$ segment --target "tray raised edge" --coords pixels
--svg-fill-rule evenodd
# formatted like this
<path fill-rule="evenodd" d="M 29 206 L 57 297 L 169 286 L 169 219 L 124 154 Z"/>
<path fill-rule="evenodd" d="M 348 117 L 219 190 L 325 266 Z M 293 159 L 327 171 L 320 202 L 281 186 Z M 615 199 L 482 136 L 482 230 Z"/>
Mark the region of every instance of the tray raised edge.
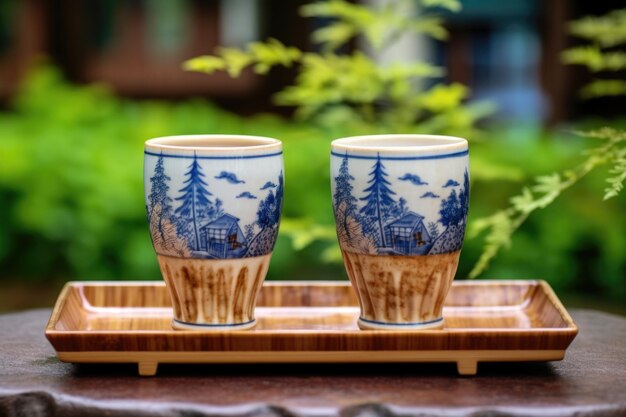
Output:
<path fill-rule="evenodd" d="M 46 336 L 55 349 L 60 360 L 64 362 L 79 363 L 137 363 L 140 376 L 152 376 L 156 374 L 159 363 L 336 363 L 427 362 L 452 362 L 457 364 L 457 370 L 460 375 L 476 375 L 478 362 L 513 362 L 562 360 L 569 345 L 577 335 L 578 328 L 550 285 L 545 280 L 476 280 L 472 281 L 455 281 L 452 285 L 459 286 L 466 285 L 475 286 L 500 284 L 504 285 L 517 284 L 538 285 L 552 304 L 568 327 L 525 330 L 510 329 L 521 336 L 525 333 L 549 333 L 565 337 L 562 348 L 554 349 L 471 349 L 445 350 L 352 350 L 330 351 L 143 351 L 60 351 L 56 349 L 55 342 L 59 337 L 90 333 L 85 331 L 62 331 L 55 328 L 71 287 L 80 285 L 127 286 L 164 286 L 163 281 L 69 281 L 63 288 L 58 298 L 45 331 Z M 349 282 L 333 281 L 269 281 L 263 286 L 349 286 Z M 387 337 L 413 335 L 441 334 L 441 330 L 410 332 L 396 331 L 392 332 L 362 331 L 362 335 L 371 334 L 380 336 L 382 332 Z M 173 331 L 159 331 L 155 333 L 180 334 L 187 332 Z M 215 333 L 202 333 L 202 337 L 209 337 Z M 490 334 L 489 330 L 480 329 L 482 333 Z M 94 338 L 99 333 L 111 332 L 93 332 Z M 459 331 L 445 330 L 453 333 Z"/>

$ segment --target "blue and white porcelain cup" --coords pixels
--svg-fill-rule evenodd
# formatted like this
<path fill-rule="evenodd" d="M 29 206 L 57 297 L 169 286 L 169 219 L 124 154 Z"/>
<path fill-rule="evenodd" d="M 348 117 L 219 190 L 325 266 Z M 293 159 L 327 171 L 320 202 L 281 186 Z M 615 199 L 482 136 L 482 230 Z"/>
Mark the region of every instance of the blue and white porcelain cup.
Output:
<path fill-rule="evenodd" d="M 144 173 L 144 186 L 147 214 L 153 246 L 156 252 L 161 271 L 171 297 L 174 314 L 172 326 L 177 329 L 204 330 L 240 330 L 255 326 L 254 311 L 257 297 L 266 275 L 278 231 L 283 199 L 283 166 L 282 143 L 275 139 L 251 136 L 219 135 L 166 136 L 145 142 Z"/>
<path fill-rule="evenodd" d="M 401 330 L 430 329 L 443 327 L 443 305 L 457 268 L 465 231 L 469 199 L 469 162 L 467 141 L 456 136 L 408 135 L 381 135 L 350 137 L 333 141 L 331 147 L 331 184 L 337 233 L 346 269 L 359 300 L 361 313 L 358 323 L 361 329 Z"/>

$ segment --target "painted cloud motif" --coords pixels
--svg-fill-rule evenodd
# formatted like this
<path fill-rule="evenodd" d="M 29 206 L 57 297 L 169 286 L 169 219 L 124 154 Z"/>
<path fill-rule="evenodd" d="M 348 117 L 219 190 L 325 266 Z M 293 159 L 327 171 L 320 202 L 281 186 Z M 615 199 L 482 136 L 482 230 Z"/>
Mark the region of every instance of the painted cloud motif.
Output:
<path fill-rule="evenodd" d="M 429 191 L 429 192 L 424 193 L 420 198 L 440 198 L 440 196 L 435 194 L 434 193 Z"/>
<path fill-rule="evenodd" d="M 257 199 L 257 197 L 249 192 L 247 191 L 245 192 L 243 192 L 236 196 L 236 198 Z"/>
<path fill-rule="evenodd" d="M 458 182 L 452 179 L 450 179 L 441 187 L 445 188 L 452 187 L 456 187 L 460 185 Z"/>
<path fill-rule="evenodd" d="M 404 181 L 408 181 L 417 186 L 426 185 L 428 185 L 428 182 L 422 181 L 420 177 L 420 176 L 414 174 L 406 173 L 403 176 L 398 178 L 399 180 Z"/>
<path fill-rule="evenodd" d="M 232 184 L 235 184 L 244 183 L 246 182 L 237 178 L 236 174 L 225 171 L 221 171 L 219 175 L 214 177 L 216 179 L 223 179 L 227 181 Z"/>
<path fill-rule="evenodd" d="M 260 189 L 260 190 L 264 190 L 272 188 L 276 188 L 277 186 L 276 184 L 270 181 L 267 181 Z"/>

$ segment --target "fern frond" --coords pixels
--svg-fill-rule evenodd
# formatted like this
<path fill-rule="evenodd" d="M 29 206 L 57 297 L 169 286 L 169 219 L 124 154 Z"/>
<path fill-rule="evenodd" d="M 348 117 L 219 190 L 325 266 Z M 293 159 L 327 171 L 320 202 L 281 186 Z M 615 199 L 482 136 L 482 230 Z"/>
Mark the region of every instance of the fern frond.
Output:
<path fill-rule="evenodd" d="M 247 45 L 245 49 L 231 48 L 222 47 L 217 49 L 215 55 L 209 55 L 201 56 L 188 60 L 183 63 L 183 68 L 186 70 L 211 74 L 217 71 L 225 71 L 233 78 L 237 78 L 246 67 L 253 66 L 254 71 L 259 74 L 266 74 L 273 66 L 280 66 L 289 67 L 300 60 L 302 56 L 302 52 L 298 49 L 293 47 L 288 47 L 276 39 L 271 38 L 264 42 L 252 42 Z"/>
<path fill-rule="evenodd" d="M 591 72 L 608 71 L 618 71 L 626 68 L 626 53 L 621 51 L 608 52 L 604 52 L 598 47 L 593 45 L 571 48 L 563 52 L 562 57 L 564 62 L 568 64 L 579 65 L 585 65 Z"/>
<path fill-rule="evenodd" d="M 615 160 L 613 168 L 609 171 L 612 175 L 606 180 L 609 185 L 605 190 L 604 201 L 609 199 L 617 196 L 623 189 L 624 183 L 626 180 L 626 156 L 621 156 Z M 622 153 L 626 154 L 626 151 Z"/>
<path fill-rule="evenodd" d="M 304 17 L 318 17 L 334 19 L 332 23 L 315 31 L 312 35 L 314 42 L 321 44 L 325 52 L 331 52 L 346 44 L 349 40 L 359 35 L 363 35 L 375 50 L 380 51 L 393 42 L 402 34 L 408 32 L 425 35 L 438 40 L 447 39 L 448 33 L 439 17 L 426 15 L 415 16 L 410 3 L 396 2 L 389 2 L 383 7 L 375 9 L 370 6 L 356 4 L 343 0 L 317 1 L 303 6 L 299 9 Z M 457 12 L 462 8 L 460 2 L 456 0 L 422 0 L 422 4 L 426 7 L 438 7 Z"/>
<path fill-rule="evenodd" d="M 485 238 L 485 243 L 481 255 L 469 274 L 470 279 L 475 278 L 487 269 L 493 259 L 501 249 L 510 246 L 511 237 L 518 226 L 516 224 L 509 210 L 504 210 L 498 212 L 491 216 L 481 219 L 474 223 L 480 231 L 488 229 L 489 233 Z M 470 236 L 476 236 L 478 231 L 470 229 Z"/>
<path fill-rule="evenodd" d="M 469 239 L 486 232 L 484 247 L 479 259 L 470 272 L 469 277 L 474 278 L 483 273 L 501 249 L 508 247 L 513 234 L 526 220 L 534 211 L 545 208 L 555 201 L 562 193 L 576 184 L 596 168 L 603 165 L 612 165 L 611 177 L 606 180 L 609 184 L 605 191 L 604 200 L 614 197 L 623 189 L 623 184 L 626 179 L 626 133 L 609 127 L 586 132 L 575 132 L 580 135 L 601 140 L 600 145 L 585 152 L 586 158 L 579 164 L 571 169 L 549 175 L 536 177 L 534 186 L 523 188 L 520 194 L 510 198 L 511 206 L 498 212 L 494 215 L 476 220 L 470 225 L 468 235 Z"/>
<path fill-rule="evenodd" d="M 617 79 L 611 80 L 603 79 L 605 80 L 595 80 L 583 87 L 580 91 L 581 98 L 586 99 L 590 99 L 609 96 L 621 96 L 626 95 L 626 81 Z"/>
<path fill-rule="evenodd" d="M 611 47 L 626 43 L 626 9 L 619 9 L 611 12 L 604 16 L 590 16 L 571 22 L 570 27 L 570 33 L 581 38 L 586 39 L 603 47 Z"/>
<path fill-rule="evenodd" d="M 453 12 L 459 12 L 462 8 L 462 3 L 458 0 L 422 0 L 422 4 L 426 7 L 438 7 L 443 8 L 449 10 Z"/>

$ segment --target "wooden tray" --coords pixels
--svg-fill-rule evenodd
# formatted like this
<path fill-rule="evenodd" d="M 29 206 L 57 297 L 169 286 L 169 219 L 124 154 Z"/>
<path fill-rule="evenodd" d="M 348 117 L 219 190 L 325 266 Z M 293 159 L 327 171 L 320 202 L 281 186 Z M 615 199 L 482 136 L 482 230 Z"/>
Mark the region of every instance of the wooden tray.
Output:
<path fill-rule="evenodd" d="M 444 309 L 445 325 L 444 330 L 408 331 L 360 331 L 356 323 L 359 312 L 355 295 L 349 283 L 321 282 L 265 282 L 256 308 L 257 326 L 249 331 L 216 333 L 172 330 L 170 324 L 172 312 L 168 293 L 163 282 L 69 282 L 62 290 L 46 329 L 46 335 L 62 361 L 81 363 L 139 363 L 139 375 L 155 375 L 159 363 L 359 362 L 456 362 L 459 374 L 476 375 L 478 361 L 545 361 L 560 360 L 579 330 L 548 284 L 543 281 L 461 281 L 453 284 Z"/>

